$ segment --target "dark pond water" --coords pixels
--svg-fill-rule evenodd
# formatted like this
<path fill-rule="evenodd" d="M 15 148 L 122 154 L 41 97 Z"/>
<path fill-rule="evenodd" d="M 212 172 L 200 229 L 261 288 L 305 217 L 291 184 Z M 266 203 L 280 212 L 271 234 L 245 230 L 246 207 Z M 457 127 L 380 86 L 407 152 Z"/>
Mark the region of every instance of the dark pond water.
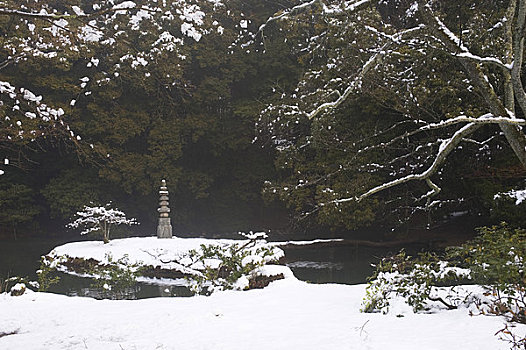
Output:
<path fill-rule="evenodd" d="M 375 264 L 384 256 L 390 253 L 393 250 L 358 246 L 318 247 L 313 245 L 298 249 L 285 250 L 285 254 L 287 262 L 286 265 L 289 266 L 297 278 L 314 283 L 331 283 L 354 284 L 365 283 L 374 270 L 371 264 Z"/>
<path fill-rule="evenodd" d="M 286 263 L 298 278 L 313 283 L 334 283 L 355 284 L 364 283 L 373 270 L 370 264 L 378 262 L 379 258 L 389 253 L 387 249 L 351 246 L 328 247 L 306 246 L 301 248 L 285 249 Z M 10 240 L 0 241 L 0 280 L 15 276 L 26 277 L 31 280 L 35 280 L 40 258 L 56 246 L 68 242 L 64 240 L 40 239 L 14 241 Z M 60 283 L 51 287 L 50 292 L 70 295 L 100 297 L 100 292 L 91 287 L 92 279 L 60 274 Z M 181 286 L 155 285 L 143 283 L 139 283 L 135 290 L 130 291 L 134 298 L 144 298 L 162 296 L 189 296 L 193 294 L 186 288 Z"/>

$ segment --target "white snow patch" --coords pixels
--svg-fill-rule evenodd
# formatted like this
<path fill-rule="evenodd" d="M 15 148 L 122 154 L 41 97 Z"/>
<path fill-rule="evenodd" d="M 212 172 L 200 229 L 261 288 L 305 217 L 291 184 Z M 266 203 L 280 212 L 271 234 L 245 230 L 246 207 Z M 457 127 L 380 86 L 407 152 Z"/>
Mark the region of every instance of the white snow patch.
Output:
<path fill-rule="evenodd" d="M 192 38 L 196 41 L 198 42 L 201 39 L 202 35 L 203 34 L 199 33 L 191 23 L 186 23 L 186 22 L 182 24 L 181 25 L 181 32 L 185 35 Z"/>
<path fill-rule="evenodd" d="M 136 7 L 136 6 L 135 2 L 131 1 L 125 1 L 121 3 L 114 6 L 113 7 L 114 10 L 121 9 L 131 9 Z"/>
<path fill-rule="evenodd" d="M 518 205 L 522 203 L 522 202 L 526 200 L 526 189 L 522 190 L 513 190 L 503 193 L 499 193 L 494 196 L 494 199 L 497 199 L 503 196 L 513 199 L 515 199 L 515 204 Z"/>
<path fill-rule="evenodd" d="M 97 25 L 96 21 L 91 21 L 90 20 L 89 25 L 82 26 L 80 29 L 80 36 L 84 41 L 91 42 L 99 42 L 102 38 L 104 36 L 103 32 L 96 27 Z"/>
<path fill-rule="evenodd" d="M 74 11 L 76 15 L 81 16 L 81 15 L 85 15 L 84 11 L 79 7 L 77 6 L 72 6 L 72 10 Z"/>
<path fill-rule="evenodd" d="M 404 309 L 404 316 L 359 313 L 361 301 L 365 293 L 365 285 L 308 284 L 294 279 L 277 280 L 264 289 L 241 292 L 229 291 L 214 294 L 209 297 L 199 296 L 188 298 L 158 298 L 116 301 L 67 296 L 45 293 L 32 293 L 13 298 L 5 293 L 0 296 L 0 309 L 2 313 L 0 333 L 18 333 L 0 338 L 0 349 L 89 349 L 94 350 L 143 349 L 181 349 L 190 350 L 205 349 L 254 350 L 287 349 L 317 350 L 321 349 L 394 350 L 451 349 L 508 350 L 510 345 L 493 335 L 503 327 L 503 319 L 498 317 L 470 316 L 468 310 L 464 309 L 427 314 L 413 314 L 401 305 L 393 305 L 392 310 Z M 526 327 L 519 324 L 515 330 L 519 334 L 524 334 Z"/>

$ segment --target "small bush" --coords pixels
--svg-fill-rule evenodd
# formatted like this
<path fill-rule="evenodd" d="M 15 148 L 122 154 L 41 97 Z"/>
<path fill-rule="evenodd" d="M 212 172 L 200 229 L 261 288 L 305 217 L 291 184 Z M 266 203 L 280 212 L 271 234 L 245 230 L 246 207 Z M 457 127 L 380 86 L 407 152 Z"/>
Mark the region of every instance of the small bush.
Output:
<path fill-rule="evenodd" d="M 60 277 L 56 276 L 56 268 L 52 261 L 47 260 L 45 257 L 41 257 L 39 270 L 36 271 L 37 275 L 37 281 L 36 285 L 39 291 L 48 291 L 50 287 L 54 284 L 58 283 L 60 281 Z"/>
<path fill-rule="evenodd" d="M 139 273 L 139 266 L 136 264 L 130 264 L 127 255 L 125 255 L 121 258 L 114 261 L 111 255 L 107 253 L 106 258 L 108 263 L 99 265 L 91 269 L 88 273 L 95 277 L 95 281 L 92 283 L 92 287 L 98 289 L 101 297 L 109 299 L 134 299 L 135 297 L 137 283 L 136 279 Z"/>
<path fill-rule="evenodd" d="M 492 301 L 490 306 L 481 310 L 480 312 L 506 316 L 513 322 L 526 323 L 526 234 L 526 230 L 510 228 L 507 224 L 503 223 L 498 226 L 480 228 L 478 237 L 460 247 L 450 249 L 448 253 L 449 259 L 463 262 L 471 271 L 471 275 L 475 283 L 483 285 Z"/>
<path fill-rule="evenodd" d="M 399 296 L 405 299 L 415 312 L 427 310 L 429 301 L 439 302 L 449 309 L 455 309 L 462 300 L 460 296 L 453 290 L 445 299 L 439 296 L 437 286 L 457 285 L 459 281 L 464 280 L 469 277 L 469 270 L 452 266 L 435 253 L 421 253 L 414 257 L 407 255 L 404 249 L 397 254 L 381 260 L 366 289 L 366 295 L 363 302 L 362 312 L 379 312 L 388 313 L 391 298 Z"/>
<path fill-rule="evenodd" d="M 256 269 L 264 265 L 269 261 L 276 260 L 274 248 L 263 246 L 257 246 L 260 236 L 249 237 L 249 242 L 232 244 L 226 246 L 218 245 L 201 245 L 200 250 L 193 250 L 189 252 L 189 256 L 194 266 L 201 266 L 197 269 L 197 273 L 192 275 L 188 278 L 192 290 L 197 293 L 205 294 L 209 294 L 214 291 L 230 289 L 245 289 L 249 287 L 249 282 Z"/>
<path fill-rule="evenodd" d="M 473 306 L 482 314 L 489 314 L 503 316 L 510 322 L 497 333 L 501 339 L 508 341 L 514 349 L 526 349 L 526 338 L 518 336 L 512 331 L 514 323 L 526 323 L 526 230 L 513 228 L 504 223 L 497 226 L 478 228 L 479 235 L 473 240 L 461 246 L 448 249 L 444 254 L 422 253 L 413 258 L 402 251 L 393 257 L 385 258 L 376 266 L 376 270 L 367 287 L 362 312 L 388 312 L 390 302 L 393 297 L 402 297 L 416 312 L 428 309 L 431 302 L 439 302 L 450 309 L 462 304 Z M 471 283 L 481 285 L 485 291 L 482 296 L 461 296 L 454 287 L 465 282 L 468 277 Z M 439 296 L 439 286 L 448 286 L 446 293 Z"/>

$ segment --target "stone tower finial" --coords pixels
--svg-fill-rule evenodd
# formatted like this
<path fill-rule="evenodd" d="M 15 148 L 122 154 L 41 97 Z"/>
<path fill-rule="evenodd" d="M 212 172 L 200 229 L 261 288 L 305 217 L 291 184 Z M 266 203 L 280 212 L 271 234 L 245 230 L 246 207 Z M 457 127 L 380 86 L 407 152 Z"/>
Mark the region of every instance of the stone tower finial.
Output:
<path fill-rule="evenodd" d="M 169 194 L 166 184 L 166 180 L 163 179 L 161 182 L 161 185 L 159 193 L 160 198 L 159 201 L 159 221 L 157 231 L 157 238 L 172 238 L 172 228 L 170 219 L 169 215 L 170 211 L 169 204 L 169 198 L 168 194 Z"/>

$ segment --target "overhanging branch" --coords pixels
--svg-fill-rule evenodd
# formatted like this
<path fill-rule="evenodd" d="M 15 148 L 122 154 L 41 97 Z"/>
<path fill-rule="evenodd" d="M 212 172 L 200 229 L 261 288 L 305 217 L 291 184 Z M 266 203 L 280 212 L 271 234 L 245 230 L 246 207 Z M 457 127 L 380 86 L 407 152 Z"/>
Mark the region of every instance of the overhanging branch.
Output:
<path fill-rule="evenodd" d="M 390 41 L 385 44 L 375 52 L 363 66 L 345 89 L 335 101 L 323 103 L 311 112 L 307 114 L 308 118 L 311 119 L 315 117 L 319 114 L 327 110 L 336 108 L 344 102 L 355 90 L 361 86 L 362 80 L 367 73 L 379 65 L 388 53 L 388 50 L 393 43 L 397 43 L 405 36 L 423 28 L 422 26 L 417 26 L 389 36 Z"/>

